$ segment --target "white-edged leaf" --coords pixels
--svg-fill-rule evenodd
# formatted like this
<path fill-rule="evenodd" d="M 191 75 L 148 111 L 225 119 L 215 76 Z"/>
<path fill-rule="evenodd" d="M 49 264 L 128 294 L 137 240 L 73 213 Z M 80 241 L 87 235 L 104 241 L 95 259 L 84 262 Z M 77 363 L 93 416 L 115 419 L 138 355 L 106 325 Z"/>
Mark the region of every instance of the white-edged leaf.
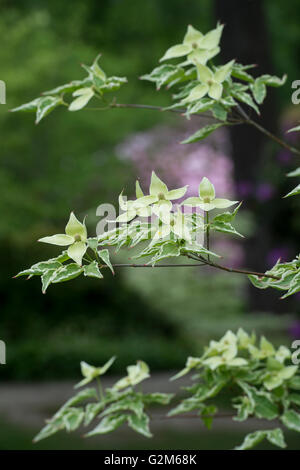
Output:
<path fill-rule="evenodd" d="M 128 426 L 132 428 L 135 431 L 145 436 L 146 437 L 152 437 L 152 435 L 149 428 L 149 418 L 145 413 L 141 415 L 143 416 L 138 416 L 135 414 L 129 415 L 127 418 L 128 422 Z"/>
<path fill-rule="evenodd" d="M 183 141 L 180 143 L 185 144 L 197 142 L 205 138 L 217 129 L 223 126 L 223 123 L 218 123 L 214 124 L 205 126 Z"/>
<path fill-rule="evenodd" d="M 287 410 L 280 418 L 282 422 L 287 428 L 295 431 L 300 432 L 300 414 L 293 410 Z"/>
<path fill-rule="evenodd" d="M 99 434 L 103 434 L 108 433 L 113 431 L 123 424 L 126 421 L 127 417 L 126 415 L 115 414 L 117 415 L 111 415 L 103 417 L 103 418 L 99 424 L 97 425 L 95 429 L 94 429 L 85 435 L 88 437 L 93 436 Z"/>
<path fill-rule="evenodd" d="M 298 167 L 298 168 L 292 171 L 287 174 L 288 177 L 295 177 L 300 176 L 300 167 Z M 300 131 L 300 127 L 299 125 L 299 129 Z"/>
<path fill-rule="evenodd" d="M 286 195 L 284 196 L 285 198 L 288 197 L 298 195 L 300 194 L 300 184 L 297 184 L 299 185 Z"/>
<path fill-rule="evenodd" d="M 98 263 L 94 260 L 94 261 L 87 265 L 84 265 L 84 275 L 90 277 L 99 278 L 103 278 L 103 276 L 100 271 Z"/>
<path fill-rule="evenodd" d="M 56 271 L 51 282 L 54 283 L 58 283 L 68 281 L 75 278 L 80 275 L 83 271 L 83 267 L 80 267 L 78 264 L 74 263 L 70 263 L 66 265 L 65 265 L 58 269 Z"/>
<path fill-rule="evenodd" d="M 115 274 L 114 271 L 113 267 L 110 260 L 109 250 L 107 249 L 105 249 L 98 251 L 98 253 L 99 256 L 110 269 L 113 274 Z"/>

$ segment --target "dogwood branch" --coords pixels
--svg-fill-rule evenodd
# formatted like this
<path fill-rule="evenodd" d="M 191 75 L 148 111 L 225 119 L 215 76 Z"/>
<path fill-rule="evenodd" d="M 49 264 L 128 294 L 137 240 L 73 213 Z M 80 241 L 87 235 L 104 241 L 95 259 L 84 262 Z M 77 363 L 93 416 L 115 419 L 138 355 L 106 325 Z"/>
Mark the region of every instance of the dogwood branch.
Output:
<path fill-rule="evenodd" d="M 292 153 L 300 156 L 300 150 L 290 145 L 285 141 L 281 139 L 277 136 L 273 134 L 251 118 L 244 110 L 240 105 L 236 106 L 240 118 L 236 118 L 231 115 L 226 122 L 222 121 L 207 113 L 195 114 L 191 116 L 196 117 L 202 117 L 213 120 L 214 122 L 218 122 L 229 125 L 248 124 L 254 127 L 282 147 L 288 150 Z M 150 105 L 144 104 L 122 103 L 118 103 L 114 101 L 101 108 L 84 108 L 90 110 L 100 110 L 113 108 L 128 109 L 126 108 L 152 110 L 162 112 L 166 111 L 178 114 L 185 117 L 186 109 L 175 109 L 165 108 L 161 106 Z"/>
<path fill-rule="evenodd" d="M 166 112 L 166 111 L 178 114 L 184 116 L 187 110 L 183 108 L 181 109 L 174 109 L 166 108 L 159 106 L 140 104 L 129 104 L 112 102 L 108 106 L 108 108 L 125 108 L 142 109 L 158 111 L 162 112 Z M 225 122 L 220 120 L 216 118 L 210 114 L 204 112 L 193 116 L 199 117 L 203 117 L 209 119 L 211 119 L 216 122 L 221 122 L 225 124 Z M 237 124 L 243 124 L 244 120 L 234 118 L 230 118 L 230 120 L 226 123 Z"/>
<path fill-rule="evenodd" d="M 111 264 L 115 268 L 164 268 L 195 267 L 199 267 L 207 265 L 216 268 L 232 273 L 235 273 L 247 275 L 255 275 L 259 277 L 265 277 L 280 280 L 280 278 L 276 276 L 268 274 L 258 272 L 232 268 L 217 264 L 204 258 L 196 256 L 194 257 L 190 255 L 185 255 L 194 260 L 198 259 L 203 262 L 201 263 L 177 264 L 158 264 L 154 265 L 148 264 L 143 264 L 123 263 Z M 108 268 L 108 265 L 99 264 L 100 269 L 104 268 Z"/>
<path fill-rule="evenodd" d="M 248 270 L 241 269 L 237 269 L 221 265 L 217 263 L 215 263 L 208 259 L 206 259 L 200 255 L 200 256 L 196 255 L 197 259 L 201 260 L 206 265 L 222 270 L 227 271 L 225 272 L 235 273 L 247 275 L 253 275 L 263 278 L 261 277 L 269 278 L 277 280 L 280 280 L 281 278 L 277 276 L 269 274 Z M 195 257 L 191 258 L 195 260 Z"/>
<path fill-rule="evenodd" d="M 245 119 L 244 123 L 248 124 L 256 128 L 257 129 L 269 138 L 274 141 L 282 147 L 288 150 L 292 153 L 297 155 L 300 156 L 300 150 L 290 145 L 286 142 L 270 132 L 258 123 L 250 118 L 250 117 L 244 110 L 240 105 L 237 105 L 237 108 L 240 115 L 242 117 Z"/>

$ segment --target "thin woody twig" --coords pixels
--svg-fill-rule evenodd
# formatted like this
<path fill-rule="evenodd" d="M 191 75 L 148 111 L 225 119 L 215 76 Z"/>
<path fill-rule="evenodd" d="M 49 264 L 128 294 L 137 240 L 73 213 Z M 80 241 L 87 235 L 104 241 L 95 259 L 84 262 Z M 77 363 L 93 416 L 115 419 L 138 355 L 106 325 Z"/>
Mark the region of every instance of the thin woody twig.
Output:
<path fill-rule="evenodd" d="M 236 105 L 239 115 L 242 119 L 235 118 L 231 115 L 227 122 L 233 125 L 242 124 L 248 124 L 254 127 L 282 147 L 290 151 L 294 154 L 300 156 L 300 150 L 290 145 L 285 141 L 273 134 L 251 118 L 244 110 L 240 105 Z M 114 108 L 126 109 L 128 108 L 153 110 L 163 112 L 167 111 L 178 114 L 184 117 L 186 110 L 184 109 L 174 109 L 166 108 L 159 106 L 142 104 L 124 103 L 117 103 L 114 101 L 107 104 L 107 106 L 103 108 L 85 108 L 91 110 L 96 110 Z M 225 124 L 224 121 L 219 120 L 210 114 L 204 113 L 199 114 L 193 114 L 193 117 L 203 117 L 218 122 Z"/>
<path fill-rule="evenodd" d="M 157 111 L 164 112 L 170 112 L 178 114 L 182 116 L 185 115 L 186 109 L 182 108 L 183 109 L 175 109 L 165 108 L 160 106 L 140 104 L 120 103 L 113 102 L 108 105 L 109 108 L 123 108 L 144 109 Z M 200 114 L 194 114 L 193 116 L 211 119 L 216 122 L 220 122 L 224 123 L 224 122 L 216 118 L 213 115 L 203 112 Z M 237 124 L 242 123 L 245 121 L 238 119 L 234 119 L 234 118 L 227 122 L 229 122 L 233 124 Z"/>
<path fill-rule="evenodd" d="M 195 267 L 204 266 L 205 264 L 206 263 L 196 264 L 159 264 L 155 265 L 147 264 L 132 264 L 128 263 L 130 264 L 114 264 L 111 266 L 118 268 L 163 268 L 184 267 Z M 108 266 L 106 265 L 99 265 L 100 269 L 103 268 L 108 268 Z"/>
<path fill-rule="evenodd" d="M 216 268 L 232 273 L 235 273 L 247 275 L 255 275 L 259 277 L 265 277 L 280 280 L 280 278 L 276 276 L 268 274 L 258 272 L 232 268 L 217 264 L 207 260 L 205 258 L 199 257 L 196 258 L 189 255 L 186 256 L 194 260 L 198 259 L 202 261 L 202 263 L 196 264 L 188 263 L 190 264 L 159 264 L 155 265 L 145 264 L 132 264 L 128 263 L 112 264 L 113 268 L 167 268 L 190 267 L 198 267 L 207 265 Z M 100 269 L 104 268 L 108 268 L 108 266 L 100 264 Z"/>
<path fill-rule="evenodd" d="M 237 105 L 237 108 L 241 116 L 245 119 L 244 123 L 251 125 L 257 129 L 269 138 L 274 141 L 282 147 L 299 156 L 300 156 L 300 150 L 290 145 L 289 144 L 270 132 L 258 123 L 250 118 L 250 117 L 244 110 L 240 105 Z"/>

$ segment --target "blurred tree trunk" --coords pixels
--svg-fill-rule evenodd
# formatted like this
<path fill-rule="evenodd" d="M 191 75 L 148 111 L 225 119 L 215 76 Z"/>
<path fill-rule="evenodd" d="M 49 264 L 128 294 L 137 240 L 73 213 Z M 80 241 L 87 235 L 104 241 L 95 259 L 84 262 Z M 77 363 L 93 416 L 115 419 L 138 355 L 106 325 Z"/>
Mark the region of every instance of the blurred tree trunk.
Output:
<path fill-rule="evenodd" d="M 264 207 L 263 203 L 258 202 L 255 196 L 255 190 L 263 167 L 266 161 L 266 157 L 272 148 L 267 138 L 257 130 L 247 125 L 243 125 L 230 128 L 232 145 L 232 154 L 234 162 L 235 181 L 238 187 L 248 187 L 250 193 L 244 196 L 244 207 L 252 211 L 256 218 L 257 228 L 254 237 L 246 242 L 246 267 L 265 272 L 267 266 L 266 261 L 266 256 L 271 245 L 271 226 L 275 208 L 266 208 L 269 204 Z M 215 12 L 217 20 L 226 25 L 222 39 L 222 63 L 234 58 L 241 64 L 258 64 L 257 71 L 253 69 L 255 74 L 272 73 L 272 67 L 270 55 L 270 47 L 267 24 L 265 20 L 263 0 L 215 0 Z M 250 307 L 255 310 L 271 311 L 278 308 L 278 292 L 270 290 L 261 291 L 250 286 L 248 291 Z M 256 116 L 252 111 L 247 110 L 255 120 L 272 132 L 276 133 L 276 108 L 273 94 L 268 89 L 269 95 L 261 109 L 261 117 Z"/>

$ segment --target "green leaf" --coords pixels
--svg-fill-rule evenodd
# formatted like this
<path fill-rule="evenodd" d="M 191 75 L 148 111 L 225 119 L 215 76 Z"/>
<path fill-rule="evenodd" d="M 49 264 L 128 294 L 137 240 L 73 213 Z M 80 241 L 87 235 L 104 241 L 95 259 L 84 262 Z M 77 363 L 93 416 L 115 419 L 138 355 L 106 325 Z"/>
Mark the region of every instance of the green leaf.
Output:
<path fill-rule="evenodd" d="M 112 413 L 114 414 L 119 412 L 122 411 L 131 411 L 137 415 L 140 418 L 143 414 L 144 410 L 144 406 L 141 396 L 131 394 L 121 399 L 115 403 L 111 404 L 108 408 L 106 408 L 102 414 L 102 416 L 105 416 Z"/>
<path fill-rule="evenodd" d="M 287 428 L 295 431 L 300 432 L 300 414 L 293 410 L 287 410 L 280 418 L 282 422 Z"/>
<path fill-rule="evenodd" d="M 254 410 L 255 414 L 258 418 L 262 418 L 270 420 L 275 419 L 278 415 L 279 414 L 278 409 L 275 403 L 273 403 L 270 399 L 263 395 L 253 392 L 252 396 L 254 400 L 255 404 L 255 406 Z"/>
<path fill-rule="evenodd" d="M 92 85 L 92 83 L 91 79 L 87 77 L 88 78 L 86 78 L 82 80 L 78 80 L 70 81 L 72 82 L 57 87 L 48 91 L 44 92 L 43 91 L 43 95 L 55 95 L 59 94 L 60 95 L 64 93 L 71 93 L 81 88 L 84 88 L 88 86 Z"/>
<path fill-rule="evenodd" d="M 300 125 L 297 126 L 292 128 L 287 131 L 288 133 L 291 132 L 300 131 Z"/>
<path fill-rule="evenodd" d="M 98 251 L 98 253 L 99 256 L 110 269 L 113 274 L 115 274 L 114 271 L 113 267 L 110 260 L 110 255 L 108 249 L 105 249 Z"/>
<path fill-rule="evenodd" d="M 286 195 L 284 196 L 285 198 L 288 197 L 298 195 L 300 194 L 300 183 L 299 185 Z"/>
<path fill-rule="evenodd" d="M 180 256 L 180 248 L 176 243 L 172 242 L 167 242 L 162 245 L 159 251 L 147 264 L 151 264 L 154 265 L 159 261 L 163 259 L 172 257 L 176 257 Z"/>
<path fill-rule="evenodd" d="M 195 245 L 197 244 L 191 245 L 188 244 L 181 248 L 181 254 L 188 253 L 195 253 L 203 255 L 208 255 L 220 258 L 220 255 L 217 254 L 207 249 L 201 245 Z"/>
<path fill-rule="evenodd" d="M 56 271 L 51 282 L 54 283 L 66 282 L 79 276 L 83 271 L 83 267 L 78 266 L 78 264 L 74 263 L 70 263 L 66 265 L 65 265 L 58 269 Z"/>
<path fill-rule="evenodd" d="M 47 289 L 51 283 L 53 278 L 54 274 L 56 271 L 55 269 L 51 269 L 44 272 L 41 277 L 42 285 L 42 291 L 45 295 Z"/>
<path fill-rule="evenodd" d="M 267 438 L 269 442 L 281 448 L 285 448 L 286 446 L 283 433 L 281 429 L 279 428 L 278 428 L 268 431 Z"/>
<path fill-rule="evenodd" d="M 72 397 L 63 405 L 62 409 L 76 405 L 85 401 L 89 399 L 93 399 L 97 400 L 98 398 L 97 392 L 95 388 L 85 388 L 77 393 L 76 395 Z"/>
<path fill-rule="evenodd" d="M 252 87 L 253 96 L 258 104 L 262 104 L 266 96 L 267 90 L 266 91 L 266 86 L 264 82 L 261 78 L 257 78 L 254 83 Z"/>
<path fill-rule="evenodd" d="M 53 258 L 46 261 L 39 262 L 35 264 L 28 269 L 24 270 L 20 272 L 15 276 L 16 278 L 24 275 L 31 276 L 37 275 L 41 275 L 49 270 L 55 270 L 63 266 L 61 262 L 59 262 L 59 257 L 56 258 Z"/>
<path fill-rule="evenodd" d="M 188 80 L 190 77 L 186 74 L 185 70 L 181 67 L 169 64 L 165 64 L 156 68 L 149 74 L 144 75 L 140 78 L 143 80 L 147 80 L 155 83 L 158 90 L 162 87 L 161 86 L 169 84 L 169 87 L 177 83 Z"/>
<path fill-rule="evenodd" d="M 60 97 L 46 96 L 45 98 L 41 98 L 38 103 L 35 123 L 38 124 L 41 120 L 58 106 L 62 104 L 62 101 Z"/>
<path fill-rule="evenodd" d="M 89 403 L 86 405 L 84 421 L 84 425 L 87 426 L 91 423 L 96 416 L 102 411 L 105 405 L 105 402 L 100 402 L 102 403 Z"/>
<path fill-rule="evenodd" d="M 250 397 L 245 396 L 237 397 L 238 398 L 234 400 L 236 401 L 238 400 L 241 402 L 234 405 L 233 405 L 237 410 L 237 416 L 233 417 L 233 420 L 238 421 L 245 421 L 254 411 L 254 405 L 253 401 L 248 398 Z"/>
<path fill-rule="evenodd" d="M 62 416 L 58 416 L 53 420 L 45 426 L 42 429 L 38 434 L 34 437 L 33 442 L 36 443 L 44 439 L 49 437 L 54 434 L 64 429 L 65 428 L 65 424 L 63 420 Z"/>
<path fill-rule="evenodd" d="M 260 114 L 260 112 L 258 108 L 251 97 L 250 94 L 241 91 L 239 92 L 232 91 L 232 94 L 235 98 L 251 107 L 255 110 L 257 114 Z"/>
<path fill-rule="evenodd" d="M 158 404 L 165 405 L 169 404 L 172 399 L 174 395 L 175 394 L 163 393 L 150 393 L 148 394 L 142 394 L 141 398 L 143 402 L 145 405 L 152 404 Z"/>
<path fill-rule="evenodd" d="M 214 117 L 217 119 L 225 122 L 226 121 L 228 112 L 227 111 L 220 103 L 216 102 L 215 101 L 211 109 L 212 112 Z"/>
<path fill-rule="evenodd" d="M 217 124 L 207 125 L 205 126 L 189 137 L 180 143 L 185 144 L 197 142 L 204 139 L 205 138 L 210 134 L 220 127 L 221 127 L 225 124 L 222 123 L 215 123 Z"/>
<path fill-rule="evenodd" d="M 125 77 L 121 77 L 114 76 L 107 78 L 107 79 L 103 84 L 100 78 L 94 77 L 94 83 L 99 91 L 103 93 L 109 92 L 113 92 L 119 90 L 119 89 L 122 85 L 127 83 L 127 78 Z"/>
<path fill-rule="evenodd" d="M 300 176 L 300 167 L 299 167 L 293 171 L 288 173 L 287 176 L 290 177 L 295 177 Z M 299 129 L 300 131 L 300 127 L 299 125 Z"/>
<path fill-rule="evenodd" d="M 253 448 L 266 438 L 266 431 L 256 431 L 247 435 L 246 436 L 243 442 L 240 446 L 236 447 L 235 446 L 235 450 L 247 450 Z"/>
<path fill-rule="evenodd" d="M 283 434 L 280 428 L 275 429 L 258 431 L 248 434 L 241 445 L 235 448 L 235 450 L 246 450 L 250 449 L 254 447 L 266 438 L 271 443 L 277 446 L 282 448 L 286 447 Z"/>
<path fill-rule="evenodd" d="M 255 66 L 244 66 L 241 64 L 235 63 L 233 66 L 231 74 L 232 74 L 232 76 L 241 80 L 252 83 L 254 82 L 254 78 L 249 74 L 245 71 L 249 68 L 253 67 Z"/>
<path fill-rule="evenodd" d="M 119 427 L 126 421 L 127 417 L 126 415 L 114 414 L 116 415 L 113 415 L 105 416 L 101 421 L 96 427 L 96 428 L 85 435 L 88 437 L 100 434 L 105 434 L 111 432 L 115 430 Z"/>
<path fill-rule="evenodd" d="M 98 264 L 95 260 L 89 264 L 84 266 L 84 275 L 90 277 L 99 278 L 103 278 L 103 276 L 100 271 L 99 268 Z"/>
<path fill-rule="evenodd" d="M 238 381 L 238 385 L 244 390 L 253 406 L 255 415 L 259 418 L 262 418 L 270 420 L 275 419 L 279 414 L 278 408 L 276 404 L 271 400 L 271 395 L 265 392 L 259 391 L 242 381 Z"/>
<path fill-rule="evenodd" d="M 201 113 L 213 108 L 214 105 L 218 105 L 220 103 L 216 103 L 214 100 L 208 98 L 204 98 L 194 103 L 189 104 L 187 108 L 187 110 L 185 114 L 188 118 L 193 114 L 201 114 Z"/>
<path fill-rule="evenodd" d="M 289 402 L 290 400 L 293 404 L 294 403 L 298 406 L 300 406 L 300 394 L 291 393 L 293 394 L 289 394 L 288 396 Z"/>
<path fill-rule="evenodd" d="M 135 415 L 137 414 L 127 416 L 128 426 L 132 428 L 135 431 L 145 436 L 146 437 L 152 437 L 152 435 L 149 428 L 149 417 L 144 413 L 140 416 Z"/>
<path fill-rule="evenodd" d="M 180 402 L 176 407 L 169 411 L 168 415 L 169 417 L 184 413 L 189 412 L 196 410 L 200 412 L 204 409 L 205 406 L 201 397 L 197 397 L 193 396 L 185 399 Z"/>
<path fill-rule="evenodd" d="M 268 86 L 277 87 L 279 87 L 285 84 L 287 77 L 286 73 L 282 78 L 276 77 L 278 76 L 273 76 L 266 74 L 258 78 Z"/>
<path fill-rule="evenodd" d="M 66 414 L 65 412 L 62 416 L 66 431 L 70 432 L 75 430 L 79 427 L 82 422 L 84 418 L 84 412 L 82 408 L 68 408 Z"/>
<path fill-rule="evenodd" d="M 36 112 L 38 105 L 41 100 L 41 98 L 37 98 L 27 103 L 21 105 L 10 110 L 12 112 Z"/>
<path fill-rule="evenodd" d="M 210 406 L 205 406 L 202 410 L 200 414 L 204 424 L 205 425 L 207 429 L 211 429 L 211 428 L 213 421 L 213 417 L 216 413 L 218 408 L 213 405 L 208 405 Z"/>
<path fill-rule="evenodd" d="M 237 231 L 231 224 L 223 222 L 217 222 L 211 225 L 211 227 L 212 229 L 217 231 L 220 232 L 235 235 L 242 237 L 245 237 Z"/>
<path fill-rule="evenodd" d="M 96 237 L 92 238 L 88 238 L 87 241 L 86 241 L 90 249 L 91 248 L 96 254 L 97 252 L 98 242 L 98 238 Z"/>
<path fill-rule="evenodd" d="M 300 377 L 298 374 L 297 376 L 293 376 L 289 381 L 288 384 L 289 388 L 293 389 L 294 390 L 299 390 L 300 392 Z"/>

